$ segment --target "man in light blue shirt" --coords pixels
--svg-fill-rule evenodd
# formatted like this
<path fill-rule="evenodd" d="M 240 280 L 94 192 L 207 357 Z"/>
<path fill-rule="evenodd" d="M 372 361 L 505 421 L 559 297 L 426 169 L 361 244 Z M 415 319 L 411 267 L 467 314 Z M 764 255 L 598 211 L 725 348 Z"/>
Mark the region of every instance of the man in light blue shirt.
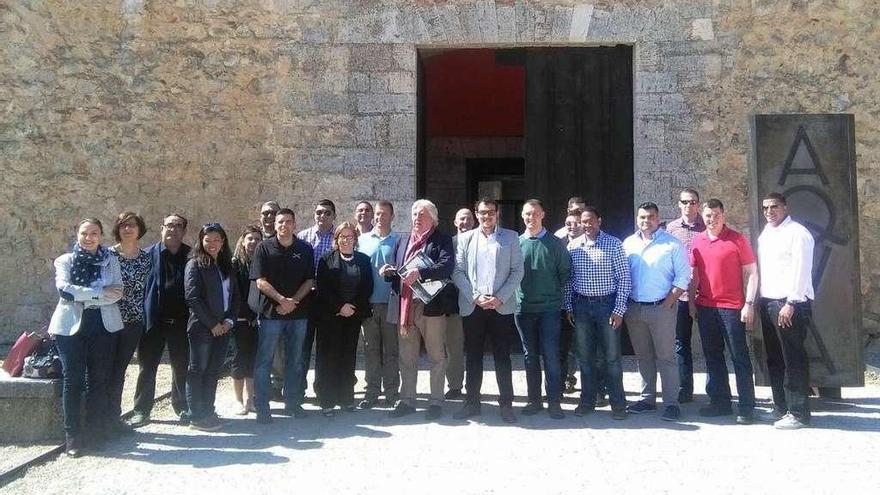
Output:
<path fill-rule="evenodd" d="M 390 282 L 379 274 L 379 268 L 387 264 L 393 265 L 398 234 L 391 231 L 394 214 L 392 202 L 381 200 L 375 204 L 372 230 L 359 236 L 357 249 L 371 258 L 371 263 L 373 270 L 373 290 L 370 300 L 373 315 L 362 322 L 362 330 L 366 363 L 365 368 L 366 390 L 365 397 L 358 406 L 363 409 L 370 409 L 377 404 L 379 395 L 383 393 L 387 405 L 392 406 L 398 401 L 400 384 L 398 338 L 396 325 L 387 322 L 386 317 L 391 286 Z"/>
<path fill-rule="evenodd" d="M 684 246 L 679 240 L 659 227 L 659 210 L 656 204 L 647 201 L 639 206 L 636 219 L 638 231 L 624 240 L 623 247 L 629 264 L 632 286 L 628 308 L 625 319 L 642 379 L 641 400 L 629 406 L 628 412 L 635 414 L 656 410 L 656 390 L 658 369 L 661 376 L 664 410 L 661 420 L 674 421 L 681 417 L 678 401 L 679 379 L 674 350 L 677 313 L 677 300 L 687 289 L 691 276 L 691 270 Z"/>

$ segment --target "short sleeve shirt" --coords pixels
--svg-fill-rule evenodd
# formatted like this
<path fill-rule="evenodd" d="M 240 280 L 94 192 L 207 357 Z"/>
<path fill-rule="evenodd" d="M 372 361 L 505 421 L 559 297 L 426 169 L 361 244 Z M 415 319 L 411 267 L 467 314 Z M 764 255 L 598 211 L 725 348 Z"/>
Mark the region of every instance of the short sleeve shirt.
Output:
<path fill-rule="evenodd" d="M 725 226 L 716 239 L 709 239 L 707 232 L 702 232 L 693 238 L 690 262 L 699 276 L 699 285 L 696 304 L 709 307 L 733 309 L 741 309 L 745 303 L 742 267 L 755 262 L 755 255 L 746 237 Z"/>
<path fill-rule="evenodd" d="M 306 243 L 295 238 L 290 246 L 283 247 L 275 236 L 260 243 L 255 252 L 251 265 L 250 276 L 251 280 L 265 278 L 281 295 L 292 298 L 304 282 L 314 278 L 315 270 L 314 266 L 313 249 Z M 292 313 L 284 315 L 278 315 L 275 309 L 277 305 L 275 301 L 265 296 L 260 316 L 267 319 L 295 319 L 306 318 L 308 314 L 308 297 L 303 300 Z"/>

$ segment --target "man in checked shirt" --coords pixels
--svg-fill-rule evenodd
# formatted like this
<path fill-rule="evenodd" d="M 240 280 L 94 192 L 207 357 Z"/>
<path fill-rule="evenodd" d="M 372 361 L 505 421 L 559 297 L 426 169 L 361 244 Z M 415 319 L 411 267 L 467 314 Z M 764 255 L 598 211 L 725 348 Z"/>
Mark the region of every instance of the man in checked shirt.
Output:
<path fill-rule="evenodd" d="M 620 240 L 600 230 L 602 220 L 601 215 L 595 207 L 586 206 L 581 215 L 581 222 L 585 233 L 568 244 L 568 250 L 572 258 L 571 277 L 565 291 L 565 307 L 574 326 L 576 351 L 581 373 L 582 392 L 580 402 L 573 413 L 578 417 L 592 412 L 595 408 L 597 392 L 597 375 L 596 350 L 599 345 L 604 351 L 604 359 L 600 364 L 604 365 L 605 385 L 608 389 L 613 419 L 626 419 L 626 401 L 622 379 L 622 367 L 619 329 L 622 323 L 631 289 L 629 266 Z"/>

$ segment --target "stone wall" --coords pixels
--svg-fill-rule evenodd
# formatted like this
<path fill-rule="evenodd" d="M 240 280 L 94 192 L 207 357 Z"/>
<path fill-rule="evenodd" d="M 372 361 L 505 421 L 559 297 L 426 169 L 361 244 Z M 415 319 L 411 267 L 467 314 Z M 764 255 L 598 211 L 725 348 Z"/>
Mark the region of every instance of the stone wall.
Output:
<path fill-rule="evenodd" d="M 46 321 L 55 299 L 50 261 L 70 245 L 75 220 L 89 214 L 109 220 L 124 208 L 144 213 L 152 230 L 146 239 L 153 240 L 163 213 L 180 210 L 196 224 L 217 219 L 236 229 L 255 216 L 260 201 L 271 197 L 296 208 L 302 225 L 310 222 L 310 202 L 321 197 L 333 198 L 346 213 L 358 199 L 384 197 L 403 204 L 415 196 L 416 104 L 416 47 L 631 44 L 635 45 L 635 201 L 655 200 L 666 213 L 673 214 L 675 188 L 696 184 L 706 195 L 724 198 L 734 225 L 747 226 L 748 116 L 753 113 L 794 112 L 850 112 L 856 118 L 864 307 L 873 327 L 880 316 L 880 204 L 878 197 L 880 90 L 874 80 L 880 56 L 880 6 L 871 0 L 601 0 L 596 2 L 487 0 L 474 1 L 264 0 L 83 0 L 79 2 L 12 0 L 0 4 L 0 208 L 0 328 L 0 340 L 9 340 L 17 329 Z"/>

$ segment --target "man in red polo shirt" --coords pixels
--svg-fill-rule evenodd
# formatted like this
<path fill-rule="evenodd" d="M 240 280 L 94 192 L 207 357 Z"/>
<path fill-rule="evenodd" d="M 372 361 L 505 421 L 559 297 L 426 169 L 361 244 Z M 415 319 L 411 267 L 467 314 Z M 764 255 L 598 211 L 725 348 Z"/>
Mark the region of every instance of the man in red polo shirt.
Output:
<path fill-rule="evenodd" d="M 707 369 L 707 393 L 711 402 L 700 410 L 701 416 L 710 417 L 732 415 L 731 396 L 724 350 L 728 344 L 735 371 L 738 400 L 737 424 L 751 424 L 754 419 L 755 400 L 753 374 L 745 328 L 751 327 L 754 317 L 754 301 L 758 285 L 758 273 L 755 255 L 745 236 L 725 226 L 724 208 L 721 201 L 713 198 L 702 204 L 701 211 L 706 230 L 694 237 L 690 259 L 691 264 L 694 268 L 692 290 L 696 290 L 696 298 L 689 298 L 695 308 Z M 745 276 L 748 280 L 744 292 L 743 281 Z"/>

